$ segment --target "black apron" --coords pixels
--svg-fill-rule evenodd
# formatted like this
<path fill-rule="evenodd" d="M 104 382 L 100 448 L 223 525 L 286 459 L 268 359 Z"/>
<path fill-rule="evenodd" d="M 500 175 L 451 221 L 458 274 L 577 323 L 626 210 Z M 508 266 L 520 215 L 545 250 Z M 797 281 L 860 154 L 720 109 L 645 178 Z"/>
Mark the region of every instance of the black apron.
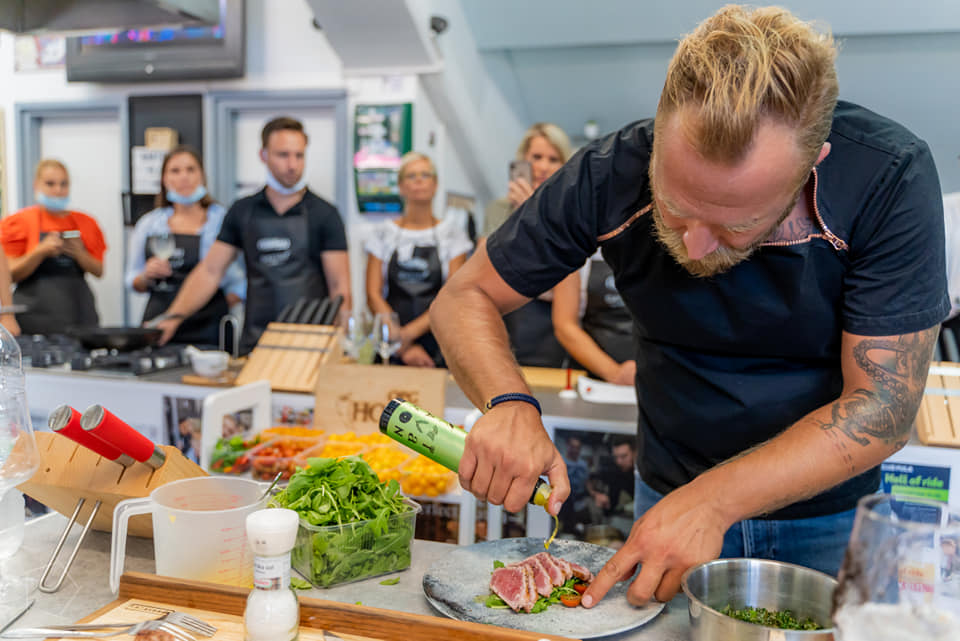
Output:
<path fill-rule="evenodd" d="M 523 366 L 558 368 L 567 366 L 568 355 L 555 336 L 552 321 L 552 302 L 538 299 L 533 299 L 523 306 L 504 316 L 503 320 L 510 338 L 511 346 L 518 363 Z"/>
<path fill-rule="evenodd" d="M 63 254 L 43 260 L 31 275 L 18 283 L 13 295 L 14 304 L 26 305 L 28 310 L 15 316 L 23 334 L 48 334 L 62 333 L 69 327 L 94 327 L 100 325 L 93 294 L 85 278 L 83 270 L 73 258 Z M 47 233 L 40 233 L 39 239 L 43 240 Z"/>
<path fill-rule="evenodd" d="M 247 274 L 247 295 L 244 326 L 240 343 L 241 350 L 244 354 L 253 348 L 269 322 L 273 322 L 286 305 L 295 303 L 299 298 L 322 299 L 328 297 L 328 287 L 320 264 L 312 260 L 310 255 L 308 213 L 305 205 L 302 201 L 282 215 L 272 212 L 267 215 L 257 215 L 256 208 L 248 218 L 249 224 L 243 240 Z"/>
<path fill-rule="evenodd" d="M 397 314 L 400 323 L 405 325 L 426 312 L 443 284 L 442 266 L 437 246 L 418 246 L 413 249 L 411 259 L 400 261 L 395 249 L 388 263 L 386 282 L 387 286 L 386 301 Z M 439 346 L 432 333 L 428 332 L 415 341 L 424 348 L 438 366 L 443 366 L 443 359 Z"/>
<path fill-rule="evenodd" d="M 634 359 L 636 351 L 633 319 L 617 289 L 612 269 L 601 259 L 591 259 L 589 265 L 589 273 L 586 290 L 586 304 L 581 326 L 604 352 L 619 363 Z"/>
<path fill-rule="evenodd" d="M 147 321 L 165 312 L 172 303 L 189 273 L 200 261 L 200 235 L 192 234 L 173 234 L 176 248 L 169 261 L 173 274 L 164 281 L 171 286 L 168 290 L 152 288 L 144 313 L 143 321 Z M 209 301 L 197 312 L 184 320 L 171 340 L 175 343 L 189 343 L 206 346 L 215 346 L 219 344 L 219 320 L 230 311 L 224 291 L 219 287 Z M 144 256 L 148 259 L 153 255 L 148 241 Z"/>

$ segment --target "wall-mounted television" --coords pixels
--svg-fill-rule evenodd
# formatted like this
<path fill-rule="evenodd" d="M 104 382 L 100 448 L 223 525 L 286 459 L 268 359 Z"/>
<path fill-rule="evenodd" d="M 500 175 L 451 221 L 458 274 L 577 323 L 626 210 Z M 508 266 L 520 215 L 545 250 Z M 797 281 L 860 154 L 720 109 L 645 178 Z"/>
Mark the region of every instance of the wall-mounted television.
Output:
<path fill-rule="evenodd" d="M 131 81 L 196 79 L 242 77 L 245 70 L 245 17 L 244 0 L 220 0 L 220 19 L 218 24 L 178 28 L 138 29 L 90 34 L 67 38 L 66 68 L 68 81 L 126 82 Z"/>

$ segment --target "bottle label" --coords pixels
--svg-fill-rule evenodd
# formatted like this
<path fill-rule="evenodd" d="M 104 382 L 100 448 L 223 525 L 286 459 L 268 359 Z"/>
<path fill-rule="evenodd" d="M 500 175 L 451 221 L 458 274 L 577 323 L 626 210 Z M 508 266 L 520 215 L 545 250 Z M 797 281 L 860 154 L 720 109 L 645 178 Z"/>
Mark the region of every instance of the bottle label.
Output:
<path fill-rule="evenodd" d="M 465 446 L 466 433 L 409 402 L 403 402 L 393 412 L 384 431 L 388 436 L 412 449 L 452 471 L 458 471 L 459 465 Z"/>
<path fill-rule="evenodd" d="M 259 589 L 270 590 L 287 589 L 290 584 L 290 552 L 283 555 L 272 557 L 255 557 L 253 566 L 254 574 L 254 586 Z"/>

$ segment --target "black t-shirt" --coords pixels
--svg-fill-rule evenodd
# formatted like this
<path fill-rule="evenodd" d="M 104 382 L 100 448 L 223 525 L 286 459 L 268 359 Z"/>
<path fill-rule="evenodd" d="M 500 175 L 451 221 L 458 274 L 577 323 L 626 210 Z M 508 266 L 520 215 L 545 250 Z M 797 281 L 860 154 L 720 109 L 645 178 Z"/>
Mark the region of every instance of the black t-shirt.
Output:
<path fill-rule="evenodd" d="M 838 398 L 842 388 L 840 349 L 842 331 L 869 336 L 899 335 L 934 327 L 949 311 L 946 289 L 942 200 L 935 166 L 927 145 L 900 125 L 856 105 L 839 102 L 830 135 L 831 152 L 814 173 L 814 211 L 820 230 L 795 244 L 764 244 L 746 261 L 710 279 L 694 278 L 675 262 L 654 237 L 647 169 L 653 136 L 653 120 L 637 122 L 582 149 L 488 239 L 487 250 L 495 269 L 513 289 L 530 298 L 548 289 L 577 268 L 600 247 L 635 322 L 638 337 L 637 370 L 639 470 L 646 483 L 665 494 L 718 463 L 771 438 L 813 410 Z M 799 518 L 828 514 L 851 508 L 860 496 L 877 490 L 880 472 L 875 468 L 820 495 L 770 514 L 768 518 Z"/>
<path fill-rule="evenodd" d="M 282 216 L 307 216 L 309 233 L 308 245 L 311 258 L 318 266 L 322 266 L 320 257 L 324 251 L 347 251 L 347 244 L 344 226 L 337 209 L 324 199 L 307 190 L 301 202 L 290 208 Z M 251 216 L 278 216 L 263 190 L 234 202 L 225 215 L 218 239 L 243 251 L 243 241 Z"/>

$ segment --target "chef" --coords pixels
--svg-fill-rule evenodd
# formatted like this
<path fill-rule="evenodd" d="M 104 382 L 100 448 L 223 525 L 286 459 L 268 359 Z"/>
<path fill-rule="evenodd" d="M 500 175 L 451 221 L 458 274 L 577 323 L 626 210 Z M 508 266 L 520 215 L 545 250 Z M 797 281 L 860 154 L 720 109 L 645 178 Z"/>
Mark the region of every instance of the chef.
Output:
<path fill-rule="evenodd" d="M 247 294 L 244 326 L 241 338 L 241 351 L 246 352 L 253 348 L 268 323 L 276 319 L 282 309 L 303 297 L 315 299 L 343 296 L 343 309 L 351 309 L 348 255 L 344 227 L 337 208 L 307 189 L 304 172 L 307 137 L 301 122 L 287 117 L 279 117 L 268 122 L 262 130 L 260 157 L 266 168 L 266 186 L 255 194 L 234 202 L 226 214 L 218 237 L 201 263 L 190 273 L 158 327 L 162 329 L 164 342 L 171 338 L 183 320 L 202 308 L 217 290 L 228 268 L 239 252 L 243 252 L 247 276 Z"/>
<path fill-rule="evenodd" d="M 26 306 L 27 310 L 17 315 L 17 320 L 24 334 L 53 334 L 71 327 L 96 327 L 99 321 L 93 294 L 84 276 L 89 273 L 98 278 L 102 277 L 106 245 L 102 231 L 94 218 L 86 214 L 69 209 L 70 180 L 67 168 L 58 160 L 46 159 L 37 164 L 34 181 L 35 205 L 23 209 L 2 220 L 0 227 L 3 249 L 9 261 L 12 278 L 17 285 L 13 297 L 13 303 Z"/>
<path fill-rule="evenodd" d="M 570 492 L 563 461 L 543 427 L 537 406 L 511 356 L 500 316 L 558 283 L 601 247 L 637 332 L 638 462 L 635 520 L 627 542 L 600 571 L 581 601 L 592 608 L 617 581 L 633 579 L 626 598 L 634 605 L 673 597 L 687 568 L 718 557 L 748 556 L 793 562 L 836 575 L 852 528 L 856 501 L 879 488 L 879 464 L 906 443 L 922 396 L 939 322 L 947 312 L 941 191 L 928 145 L 899 124 L 838 97 L 834 41 L 783 9 L 727 5 L 681 41 L 669 65 L 655 120 L 639 121 L 589 144 L 512 215 L 444 286 L 431 308 L 431 325 L 457 381 L 476 406 L 488 408 L 469 433 L 459 469 L 460 483 L 479 498 L 517 512 L 525 505 L 540 474 L 547 475 L 554 489 L 548 508 L 555 515 Z"/>
<path fill-rule="evenodd" d="M 591 376 L 619 385 L 633 385 L 636 370 L 633 319 L 616 287 L 614 274 L 598 250 L 579 270 L 573 273 L 555 287 L 552 314 L 554 331 L 559 342 L 581 367 L 586 368 Z"/>

